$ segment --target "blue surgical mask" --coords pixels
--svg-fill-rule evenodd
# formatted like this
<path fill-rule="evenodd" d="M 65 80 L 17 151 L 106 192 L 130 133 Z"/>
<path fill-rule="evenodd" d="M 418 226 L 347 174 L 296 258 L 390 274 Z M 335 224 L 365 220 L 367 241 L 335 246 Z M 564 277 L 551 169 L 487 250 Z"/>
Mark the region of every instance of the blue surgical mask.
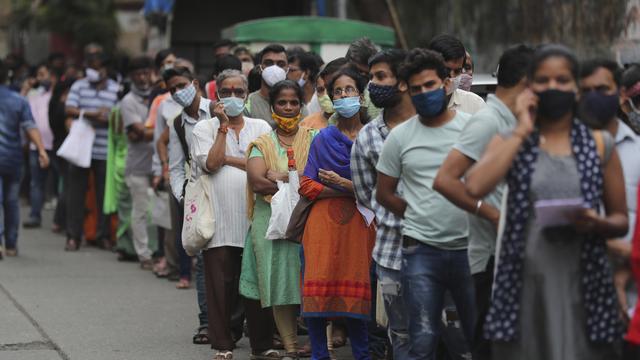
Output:
<path fill-rule="evenodd" d="M 173 100 L 175 101 L 184 108 L 188 107 L 193 103 L 196 93 L 196 89 L 193 83 L 192 83 L 181 89 L 175 92 L 172 96 Z"/>
<path fill-rule="evenodd" d="M 434 90 L 418 94 L 411 97 L 412 102 L 418 114 L 424 118 L 433 118 L 441 114 L 446 110 L 446 91 L 442 86 L 441 88 Z"/>
<path fill-rule="evenodd" d="M 224 98 L 219 99 L 223 102 L 225 112 L 228 116 L 235 117 L 241 114 L 244 109 L 245 105 L 244 99 L 232 96 Z"/>
<path fill-rule="evenodd" d="M 360 96 L 354 96 L 352 97 L 347 97 L 334 100 L 333 105 L 334 110 L 342 117 L 347 119 L 352 117 L 359 111 L 361 106 L 360 101 Z"/>

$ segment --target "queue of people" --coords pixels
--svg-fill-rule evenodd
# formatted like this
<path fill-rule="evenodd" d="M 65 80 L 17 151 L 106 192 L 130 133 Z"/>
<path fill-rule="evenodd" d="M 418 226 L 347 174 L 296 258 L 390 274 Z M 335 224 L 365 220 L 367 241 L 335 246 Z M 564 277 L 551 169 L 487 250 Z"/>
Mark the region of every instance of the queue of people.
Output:
<path fill-rule="evenodd" d="M 84 71 L 70 71 L 53 57 L 22 80 L 1 62 L 0 108 L 0 196 L 3 207 L 0 256 L 18 256 L 18 197 L 23 168 L 28 168 L 30 213 L 24 228 L 40 227 L 48 177 L 59 181 L 53 230 L 66 233 L 65 251 L 75 252 L 88 240 L 85 201 L 97 206 L 92 235 L 96 243 L 162 278 L 175 279 L 178 290 L 196 287 L 198 320 L 192 342 L 211 345 L 215 360 L 233 359 L 237 341 L 248 336 L 252 359 L 332 359 L 332 349 L 349 341 L 354 359 L 637 359 L 640 354 L 640 237 L 637 210 L 640 165 L 634 158 L 640 148 L 640 65 L 632 64 L 623 69 L 614 61 L 598 59 L 580 62 L 569 48 L 551 43 L 534 48 L 523 44 L 508 48 L 498 60 L 495 92 L 484 98 L 472 92 L 474 62 L 460 39 L 446 34 L 435 36 L 425 48 L 380 50 L 367 38 L 354 40 L 345 56 L 326 63 L 312 52 L 271 43 L 255 55 L 225 39 L 214 46 L 215 67 L 208 78 L 199 78 L 192 64 L 167 48 L 155 56 L 130 59 L 125 70 L 118 74 L 100 46 L 86 47 Z M 208 225 L 214 233 L 195 254 L 185 252 L 185 224 L 197 209 L 185 204 L 186 188 L 197 181 L 206 187 L 212 214 Z M 79 123 L 88 123 L 92 136 L 74 140 L 91 152 L 87 165 L 63 156 L 59 149 L 72 139 Z M 287 233 L 274 239 L 270 234 L 282 210 L 275 200 L 284 193 L 299 198 L 287 215 Z M 23 164 L 22 132 L 30 144 L 27 163 Z M 298 342 L 301 329 L 308 333 L 308 342 Z M 289 194 L 289 182 L 300 185 Z"/>

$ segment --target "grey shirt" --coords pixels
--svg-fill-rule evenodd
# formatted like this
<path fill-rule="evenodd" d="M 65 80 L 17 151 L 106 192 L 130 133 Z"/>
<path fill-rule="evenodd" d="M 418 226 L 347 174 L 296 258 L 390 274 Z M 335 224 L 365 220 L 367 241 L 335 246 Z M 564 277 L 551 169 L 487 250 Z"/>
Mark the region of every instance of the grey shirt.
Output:
<path fill-rule="evenodd" d="M 484 152 L 487 145 L 495 135 L 513 128 L 518 120 L 501 100 L 491 93 L 487 99 L 487 105 L 472 116 L 453 148 L 457 150 L 474 161 L 478 161 Z M 472 275 L 484 271 L 490 258 L 495 252 L 497 232 L 494 225 L 489 221 L 469 213 L 469 262 Z M 487 203 L 499 209 L 506 184 L 503 183 L 484 199 Z"/>
<path fill-rule="evenodd" d="M 144 139 L 134 142 L 128 139 L 128 150 L 125 171 L 125 176 L 147 176 L 151 175 L 151 169 L 153 150 L 153 145 L 152 141 L 146 141 Z M 140 124 L 144 125 L 148 115 L 148 105 L 146 100 L 139 95 L 131 91 L 121 100 L 120 109 L 122 118 L 125 128 L 136 124 Z"/>

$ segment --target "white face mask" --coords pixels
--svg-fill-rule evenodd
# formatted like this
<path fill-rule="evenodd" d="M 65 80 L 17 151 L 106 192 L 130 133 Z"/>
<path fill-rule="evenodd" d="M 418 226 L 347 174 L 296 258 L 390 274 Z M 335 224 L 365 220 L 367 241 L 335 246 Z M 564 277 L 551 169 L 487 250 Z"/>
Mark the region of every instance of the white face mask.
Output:
<path fill-rule="evenodd" d="M 461 75 L 456 76 L 458 77 L 450 78 L 450 81 L 451 79 L 449 87 L 447 89 L 447 95 L 448 95 L 452 94 L 455 90 L 459 88 L 461 80 Z"/>
<path fill-rule="evenodd" d="M 87 68 L 85 71 L 86 76 L 87 80 L 91 83 L 95 83 L 100 82 L 101 78 L 101 75 L 99 71 L 92 68 Z"/>
<path fill-rule="evenodd" d="M 299 79 L 297 81 L 298 85 L 302 88 L 305 86 L 306 82 L 306 80 L 304 78 L 304 72 Z"/>
<path fill-rule="evenodd" d="M 271 87 L 280 81 L 285 80 L 286 78 L 286 74 L 285 70 L 276 65 L 272 65 L 267 67 L 263 69 L 262 74 L 262 78 L 269 87 Z"/>

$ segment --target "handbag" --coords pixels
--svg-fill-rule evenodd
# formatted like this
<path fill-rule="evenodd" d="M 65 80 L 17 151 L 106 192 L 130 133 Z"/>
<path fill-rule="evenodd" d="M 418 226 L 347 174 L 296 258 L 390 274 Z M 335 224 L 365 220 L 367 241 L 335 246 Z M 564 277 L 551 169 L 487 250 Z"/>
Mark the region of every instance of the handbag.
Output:
<path fill-rule="evenodd" d="M 210 175 L 204 174 L 194 181 L 189 179 L 185 189 L 184 204 L 184 218 L 182 232 L 182 245 L 187 254 L 194 257 L 200 250 L 204 249 L 213 237 L 215 229 L 215 217 L 212 200 L 210 185 Z"/>
<path fill-rule="evenodd" d="M 83 116 L 84 111 L 81 111 L 78 119 L 73 121 L 68 135 L 56 153 L 59 157 L 63 158 L 75 166 L 83 168 L 89 168 L 91 164 L 91 158 L 93 145 L 95 138 L 95 130 L 87 120 Z"/>
<path fill-rule="evenodd" d="M 313 201 L 301 195 L 300 199 L 293 210 L 285 235 L 285 239 L 289 241 L 297 243 L 301 243 L 304 230 L 310 212 L 313 205 Z"/>

